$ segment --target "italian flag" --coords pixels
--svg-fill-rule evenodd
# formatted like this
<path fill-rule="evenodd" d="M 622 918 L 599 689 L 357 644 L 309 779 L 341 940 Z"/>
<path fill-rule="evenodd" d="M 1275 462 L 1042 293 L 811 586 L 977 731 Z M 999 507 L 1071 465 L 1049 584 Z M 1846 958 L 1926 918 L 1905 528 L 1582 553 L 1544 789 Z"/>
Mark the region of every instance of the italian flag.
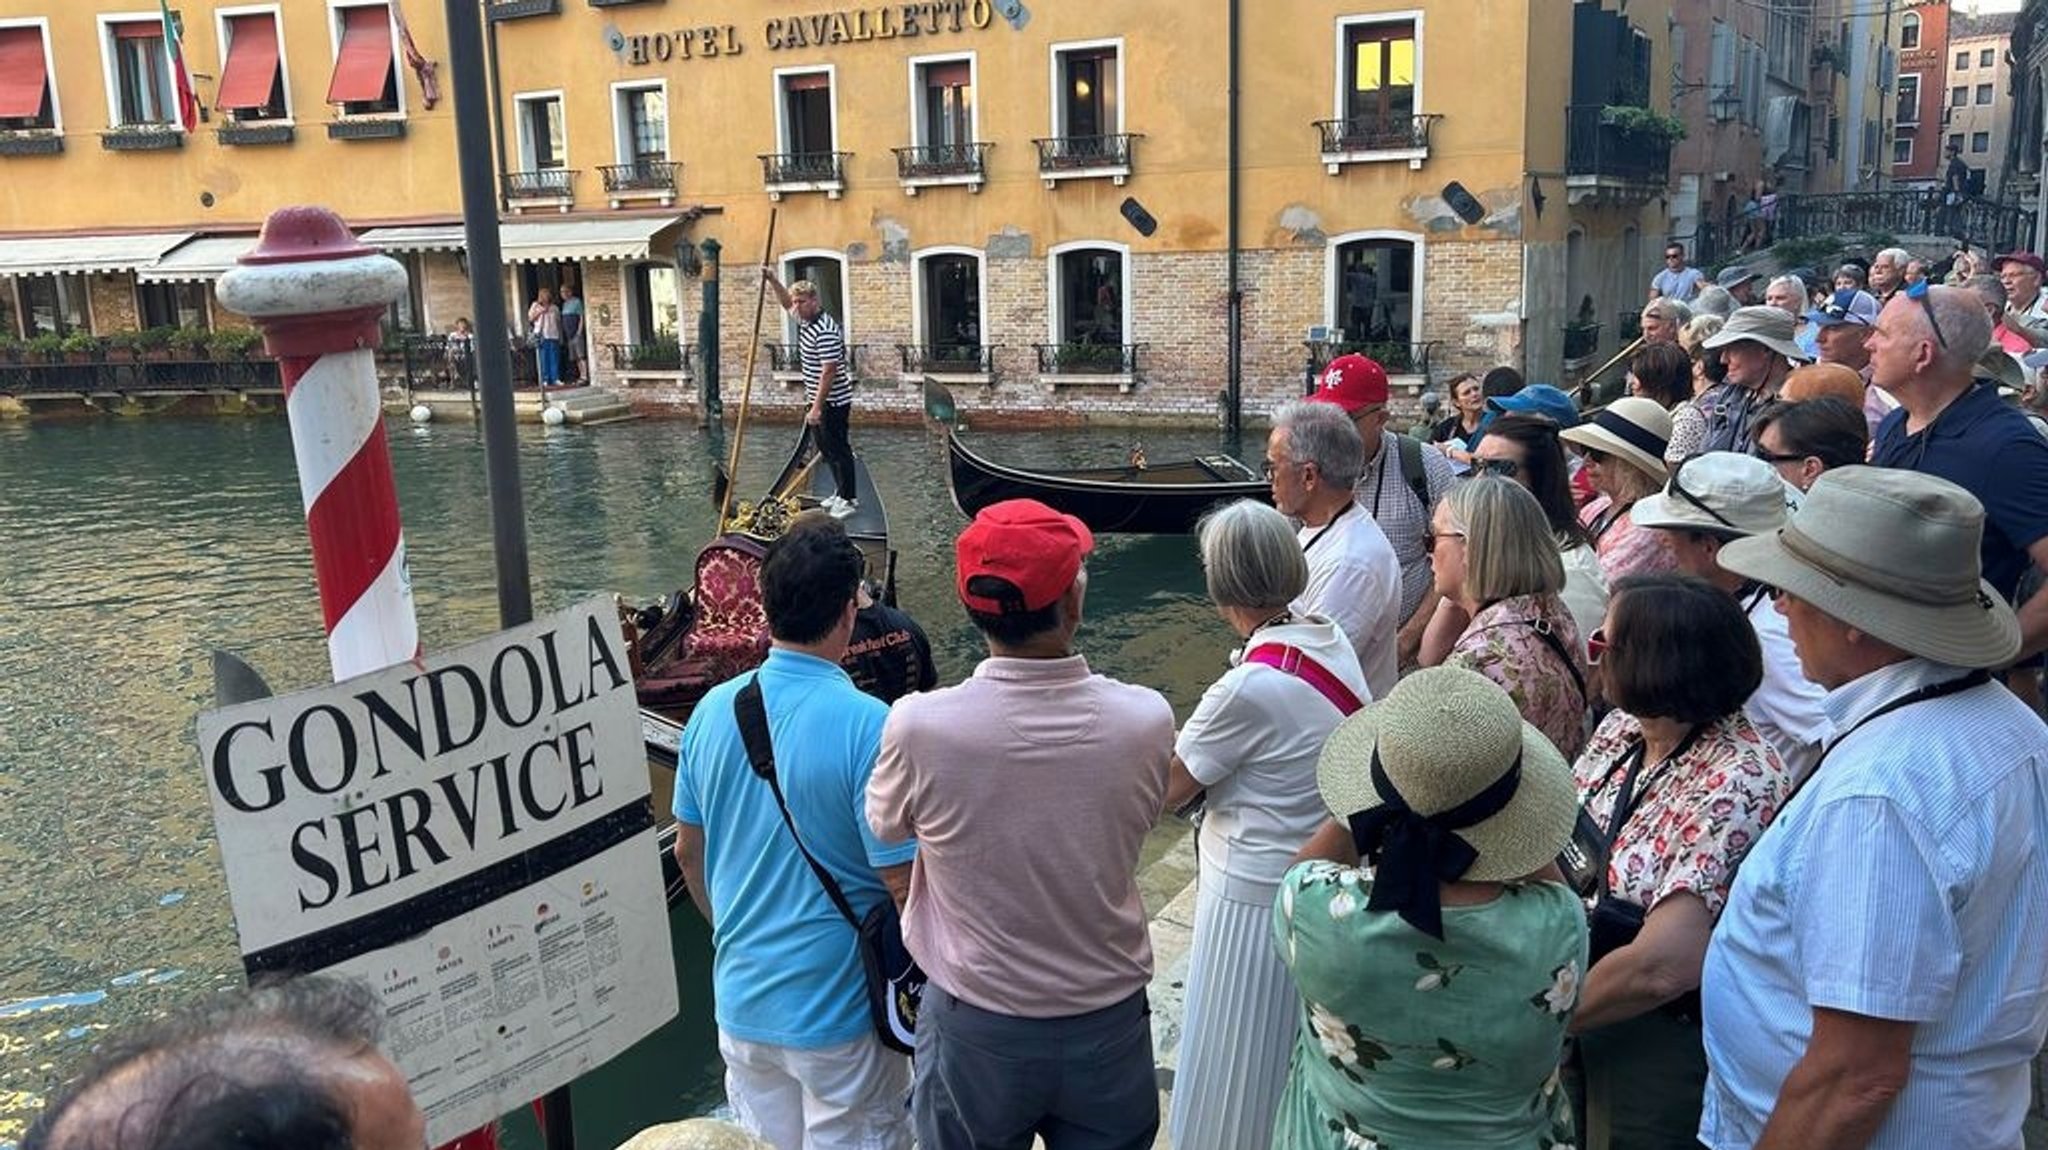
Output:
<path fill-rule="evenodd" d="M 171 67 L 178 105 L 178 117 L 181 128 L 189 133 L 197 129 L 197 102 L 191 78 L 183 53 L 181 39 L 167 0 L 160 0 L 160 6 L 164 39 Z"/>

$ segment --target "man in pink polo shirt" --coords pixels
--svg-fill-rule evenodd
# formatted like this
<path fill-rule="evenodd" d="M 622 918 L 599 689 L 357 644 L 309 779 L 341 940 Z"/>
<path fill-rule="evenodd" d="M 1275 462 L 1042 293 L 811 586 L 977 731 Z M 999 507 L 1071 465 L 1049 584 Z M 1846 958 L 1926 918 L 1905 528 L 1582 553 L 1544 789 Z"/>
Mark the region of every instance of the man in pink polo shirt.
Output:
<path fill-rule="evenodd" d="M 1174 733 L 1172 710 L 1158 692 L 1093 674 L 1072 643 L 1082 616 L 1092 538 L 1086 526 L 1033 500 L 1012 500 L 985 508 L 956 541 L 956 588 L 991 654 L 962 685 L 902 698 L 891 710 L 867 793 L 867 816 L 876 833 L 893 840 L 914 835 L 920 845 L 903 910 L 904 941 L 930 977 L 917 1028 L 911 1119 L 921 1150 L 1027 1146 L 1036 1133 L 1050 1150 L 1140 1150 L 1152 1144 L 1159 1121 L 1146 995 L 1153 961 L 1135 872 L 1143 839 L 1162 811 Z"/>

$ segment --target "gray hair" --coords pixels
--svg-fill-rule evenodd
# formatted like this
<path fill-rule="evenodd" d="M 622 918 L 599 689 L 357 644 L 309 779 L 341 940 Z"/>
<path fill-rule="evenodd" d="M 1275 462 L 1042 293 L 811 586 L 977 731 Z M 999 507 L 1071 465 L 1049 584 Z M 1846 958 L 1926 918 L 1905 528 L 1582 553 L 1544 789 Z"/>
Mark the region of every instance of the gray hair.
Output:
<path fill-rule="evenodd" d="M 1937 362 L 1943 372 L 1969 379 L 1974 374 L 1977 361 L 1991 345 L 1992 324 L 1984 306 L 1974 293 L 1954 287 L 1931 286 L 1925 296 L 1947 346 L 1936 340 Z M 1927 324 L 1927 315 L 1920 313 L 1917 317 L 1922 324 Z M 1915 307 L 1912 311 L 1919 314 L 1922 309 Z"/>
<path fill-rule="evenodd" d="M 1978 273 L 1970 276 L 1959 286 L 1964 290 L 1975 293 L 1984 305 L 2002 312 L 2006 306 L 2007 298 L 2003 285 L 1997 276 L 1986 273 Z"/>
<path fill-rule="evenodd" d="M 1787 286 L 1791 288 L 1801 303 L 1805 304 L 1809 297 L 1807 286 L 1800 276 L 1789 274 L 1785 274 L 1772 279 L 1767 286 L 1767 291 L 1783 286 Z"/>
<path fill-rule="evenodd" d="M 1738 305 L 1727 290 L 1716 285 L 1709 285 L 1702 288 L 1693 302 L 1693 314 L 1715 315 L 1725 318 L 1731 314 Z"/>
<path fill-rule="evenodd" d="M 1248 498 L 1215 507 L 1202 517 L 1197 528 L 1198 544 L 1209 596 L 1217 606 L 1279 611 L 1300 595 L 1307 585 L 1308 571 L 1304 554 L 1291 521 L 1270 505 Z"/>
<path fill-rule="evenodd" d="M 1642 308 L 1642 314 L 1652 316 L 1682 326 L 1693 314 L 1691 309 L 1683 302 L 1671 297 L 1660 297 L 1649 302 Z"/>
<path fill-rule="evenodd" d="M 1873 258 L 1873 262 L 1884 261 L 1892 263 L 1903 271 L 1905 264 L 1912 259 L 1911 253 L 1904 249 L 1895 247 L 1880 250 Z"/>
<path fill-rule="evenodd" d="M 1712 314 L 1703 314 L 1695 316 L 1681 327 L 1679 334 L 1679 343 L 1689 354 L 1698 355 L 1704 340 L 1720 331 L 1725 324 L 1725 317 Z"/>
<path fill-rule="evenodd" d="M 1305 399 L 1296 399 L 1283 404 L 1272 414 L 1274 430 L 1287 429 L 1290 461 L 1296 464 L 1314 464 L 1325 481 L 1336 487 L 1347 488 L 1353 486 L 1364 470 L 1365 457 L 1363 440 L 1351 417 L 1335 404 Z"/>
<path fill-rule="evenodd" d="M 1452 525 L 1466 534 L 1465 595 L 1481 604 L 1526 594 L 1555 594 L 1563 589 L 1565 578 L 1560 551 L 1543 509 L 1532 493 L 1513 480 L 1486 476 L 1455 485 L 1440 500 Z"/>
<path fill-rule="evenodd" d="M 1830 280 L 1847 275 L 1852 279 L 1859 290 L 1866 289 L 1868 280 L 1867 273 L 1860 265 L 1852 263 L 1845 263 L 1837 267 Z"/>

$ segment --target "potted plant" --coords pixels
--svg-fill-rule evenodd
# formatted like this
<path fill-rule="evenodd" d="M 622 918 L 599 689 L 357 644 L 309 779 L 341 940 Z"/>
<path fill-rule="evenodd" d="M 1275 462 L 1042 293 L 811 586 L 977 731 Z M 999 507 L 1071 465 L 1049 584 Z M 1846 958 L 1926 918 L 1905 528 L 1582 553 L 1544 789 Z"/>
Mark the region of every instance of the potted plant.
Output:
<path fill-rule="evenodd" d="M 104 343 L 110 360 L 131 362 L 140 358 L 140 331 L 124 331 L 111 332 L 105 339 Z"/>
<path fill-rule="evenodd" d="M 250 329 L 227 328 L 212 333 L 205 342 L 215 360 L 242 360 L 261 342 L 261 335 Z"/>
<path fill-rule="evenodd" d="M 88 331 L 80 330 L 70 333 L 61 340 L 60 347 L 66 358 L 72 363 L 90 363 L 103 359 L 105 355 L 104 345 L 100 339 Z"/>
<path fill-rule="evenodd" d="M 1601 122 L 1613 127 L 1623 136 L 1636 143 L 1668 146 L 1686 138 L 1685 123 L 1676 117 L 1663 114 L 1651 108 L 1631 105 L 1609 105 L 1602 108 Z"/>
<path fill-rule="evenodd" d="M 170 358 L 170 346 L 172 337 L 177 329 L 171 326 L 160 325 L 138 332 L 136 338 L 136 347 L 140 357 L 145 360 L 160 361 Z"/>
<path fill-rule="evenodd" d="M 1061 345 L 1055 352 L 1055 368 L 1063 372 L 1116 372 L 1122 365 L 1123 351 L 1120 345 L 1074 343 Z"/>
<path fill-rule="evenodd" d="M 174 358 L 185 360 L 204 358 L 207 354 L 207 342 L 210 334 L 203 328 L 195 326 L 183 326 L 173 330 L 168 339 L 168 345 L 173 353 Z"/>
<path fill-rule="evenodd" d="M 32 360 L 43 362 L 55 362 L 64 352 L 64 337 L 58 333 L 46 332 L 37 335 L 28 340 L 25 346 Z"/>
<path fill-rule="evenodd" d="M 14 363 L 21 360 L 24 349 L 24 344 L 18 337 L 6 332 L 0 332 L 0 362 Z"/>

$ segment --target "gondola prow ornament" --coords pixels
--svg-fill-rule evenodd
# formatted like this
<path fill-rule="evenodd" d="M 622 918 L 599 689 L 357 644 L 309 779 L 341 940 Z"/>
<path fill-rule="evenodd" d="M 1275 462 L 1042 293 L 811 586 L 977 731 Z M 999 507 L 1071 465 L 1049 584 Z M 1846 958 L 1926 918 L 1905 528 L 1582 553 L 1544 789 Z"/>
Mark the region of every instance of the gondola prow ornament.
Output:
<path fill-rule="evenodd" d="M 256 247 L 220 279 L 217 291 L 223 306 L 254 321 L 280 368 L 334 678 L 338 681 L 419 657 L 420 643 L 393 476 L 384 434 L 374 355 L 385 310 L 407 291 L 406 273 L 398 262 L 361 244 L 337 215 L 323 207 L 283 207 L 267 219 Z"/>

